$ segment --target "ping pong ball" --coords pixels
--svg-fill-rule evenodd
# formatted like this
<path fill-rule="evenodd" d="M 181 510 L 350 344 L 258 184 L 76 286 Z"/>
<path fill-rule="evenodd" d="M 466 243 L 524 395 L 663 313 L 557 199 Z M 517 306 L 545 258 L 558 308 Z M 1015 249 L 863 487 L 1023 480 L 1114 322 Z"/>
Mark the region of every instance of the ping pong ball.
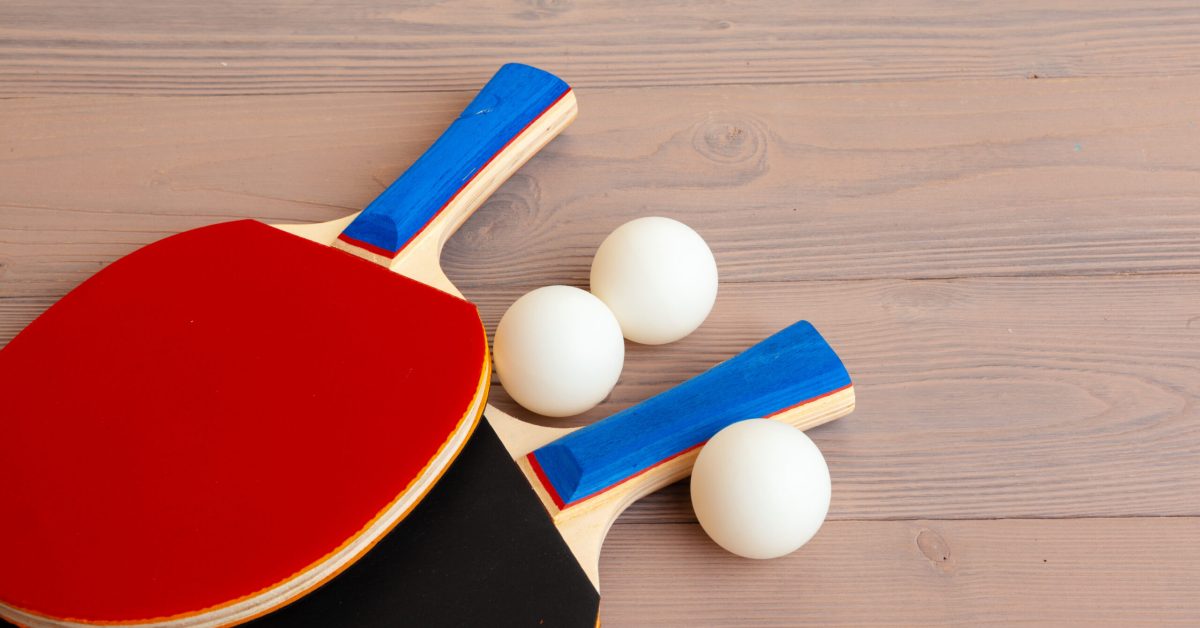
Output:
<path fill-rule="evenodd" d="M 500 382 L 512 398 L 527 409 L 546 416 L 560 417 L 578 414 L 595 406 L 611 392 L 622 370 L 624 355 L 624 342 L 619 324 L 607 306 L 595 296 L 583 290 L 567 286 L 548 286 L 531 291 L 514 302 L 500 320 L 494 336 L 494 361 Z"/>
<path fill-rule="evenodd" d="M 691 497 L 695 513 L 703 529 L 716 543 L 734 554 L 753 559 L 776 558 L 793 552 L 813 537 L 825 519 L 831 499 L 831 481 L 825 459 L 813 441 L 801 431 L 787 424 L 767 419 L 752 419 L 733 424 L 718 432 L 702 449 L 695 464 L 691 481 Z"/>
<path fill-rule="evenodd" d="M 669 343 L 683 338 L 699 327 L 712 309 L 716 297 L 718 280 L 716 263 L 711 250 L 700 235 L 683 223 L 665 217 L 645 217 L 628 222 L 614 230 L 601 244 L 593 259 L 590 275 L 590 290 L 612 309 L 626 338 L 639 343 L 654 345 Z"/>

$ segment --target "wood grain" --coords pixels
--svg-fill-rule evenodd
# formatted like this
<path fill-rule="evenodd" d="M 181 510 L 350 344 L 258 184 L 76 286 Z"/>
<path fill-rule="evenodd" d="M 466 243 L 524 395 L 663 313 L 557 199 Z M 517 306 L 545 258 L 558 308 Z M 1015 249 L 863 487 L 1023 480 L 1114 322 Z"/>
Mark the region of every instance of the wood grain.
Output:
<path fill-rule="evenodd" d="M 501 61 L 524 61 L 564 76 L 576 87 L 892 81 L 943 79 L 1130 77 L 1196 74 L 1200 69 L 1200 6 L 1189 0 L 1070 2 L 945 3 L 930 0 L 903 2 L 796 3 L 761 0 L 739 3 L 639 1 L 514 0 L 400 4 L 350 0 L 179 3 L 139 0 L 102 4 L 85 0 L 10 0 L 0 5 L 0 95 L 93 94 L 234 94 L 427 91 L 476 88 Z"/>
<path fill-rule="evenodd" d="M 1200 271 L 1200 130 L 1200 78 L 1171 79 L 951 82 L 725 89 L 710 87 L 585 91 L 579 121 L 517 175 L 449 242 L 443 266 L 463 290 L 487 285 L 584 283 L 593 250 L 612 228 L 631 218 L 654 213 L 676 217 L 695 227 L 713 245 L 724 282 L 1183 272 Z M 187 228 L 246 215 L 278 221 L 326 221 L 362 207 L 422 152 L 470 97 L 465 93 L 168 99 L 82 98 L 0 100 L 0 273 L 0 297 L 61 294 L 103 265 L 145 243 Z"/>
<path fill-rule="evenodd" d="M 800 318 L 811 320 L 845 361 L 858 389 L 858 408 L 851 416 L 814 430 L 811 435 L 827 457 L 836 483 L 830 518 L 841 519 L 1200 515 L 1200 350 L 1200 277 L 1126 278 L 1070 278 L 776 283 L 723 286 L 713 315 L 694 335 L 668 347 L 629 346 L 625 371 L 611 400 L 584 417 L 590 420 L 671 386 Z M 630 520 L 689 521 L 693 518 L 684 489 L 676 486 L 629 513 Z M 467 294 L 482 306 L 486 323 L 496 321 L 518 290 L 496 301 L 489 295 Z M 500 387 L 493 386 L 492 403 L 525 419 L 531 416 L 507 402 Z"/>
<path fill-rule="evenodd" d="M 601 612 L 605 628 L 644 626 L 801 626 L 805 625 L 970 626 L 1046 625 L 1065 626 L 1195 625 L 1200 612 L 1200 518 L 1140 519 L 828 522 L 811 542 L 795 554 L 768 562 L 739 559 L 716 547 L 696 525 L 617 525 L 605 547 L 601 567 L 602 589 Z"/>
<path fill-rule="evenodd" d="M 859 391 L 856 413 L 810 433 L 827 457 L 835 483 L 831 519 L 1150 516 L 1200 514 L 1200 328 L 1200 275 L 1176 276 L 757 283 L 723 285 L 713 314 L 697 332 L 678 343 L 657 347 L 628 344 L 625 370 L 611 398 L 569 424 L 585 424 L 676 385 L 800 318 L 811 320 L 845 361 Z M 622 520 L 658 522 L 694 521 L 684 486 L 676 485 L 637 504 Z M 468 290 L 467 297 L 478 303 L 490 333 L 509 304 L 531 286 Z M 0 329 L 12 333 L 49 303 L 49 299 L 0 299 Z M 514 404 L 496 384 L 490 402 L 522 419 L 538 419 Z"/>
<path fill-rule="evenodd" d="M 602 563 L 604 626 L 989 625 L 1200 625 L 1200 118 L 1200 5 L 1191 0 L 961 3 L 932 2 L 659 2 L 549 0 L 389 4 L 371 0 L 178 3 L 17 0 L 0 3 L 0 343 L 94 271 L 146 242 L 192 227 L 240 217 L 296 222 L 329 220 L 363 207 L 422 152 L 502 61 L 524 61 L 552 70 L 577 87 L 582 115 L 572 128 L 518 173 L 448 244 L 443 264 L 452 280 L 480 305 L 489 329 L 523 291 L 555 282 L 585 287 L 590 256 L 605 234 L 627 219 L 657 213 L 694 226 L 714 247 L 722 277 L 717 309 L 696 335 L 663 347 L 628 346 L 626 369 L 610 400 L 563 425 L 586 423 L 680 382 L 799 318 L 812 320 L 845 360 L 859 392 L 855 414 L 811 432 L 830 462 L 835 487 L 830 520 L 810 545 L 777 562 L 742 561 L 713 547 L 694 522 L 685 485 L 677 484 L 636 504 L 614 526 Z M 503 409 L 535 422 L 495 385 L 491 400 Z"/>

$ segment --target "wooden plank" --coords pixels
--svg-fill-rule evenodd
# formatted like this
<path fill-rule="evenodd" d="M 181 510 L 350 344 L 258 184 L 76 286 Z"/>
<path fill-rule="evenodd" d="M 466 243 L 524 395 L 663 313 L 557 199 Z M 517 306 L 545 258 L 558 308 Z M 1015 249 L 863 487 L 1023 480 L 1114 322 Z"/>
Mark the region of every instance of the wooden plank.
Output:
<path fill-rule="evenodd" d="M 677 2 L 540 0 L 516 3 L 486 2 L 419 3 L 405 7 L 376 0 L 168 3 L 140 0 L 106 4 L 80 0 L 9 0 L 0 5 L 0 95 L 89 94 L 229 94 L 418 91 L 476 88 L 500 61 L 519 60 L 546 67 L 581 87 L 669 85 L 854 82 L 908 80 L 1180 75 L 1200 72 L 1200 6 L 1190 0 L 1068 2 L 947 3 L 925 0 L 896 5 L 877 2 L 700 2 L 681 7 Z"/>
<path fill-rule="evenodd" d="M 714 313 L 696 333 L 677 343 L 656 347 L 629 344 L 625 370 L 610 400 L 573 421 L 539 421 L 551 425 L 585 424 L 672 386 L 802 318 L 812 321 L 844 360 L 856 384 L 858 406 L 854 414 L 810 432 L 827 457 L 835 483 L 830 518 L 853 519 L 1200 515 L 1200 331 L 1200 275 L 1169 276 L 758 283 L 722 285 Z M 684 485 L 677 485 L 644 500 L 625 516 L 625 521 L 676 522 L 694 521 Z M 530 286 L 474 287 L 466 294 L 479 304 L 490 334 L 506 307 Z M 49 299 L 0 299 L 0 330 L 10 335 L 50 303 Z M 500 386 L 493 386 L 491 402 L 521 418 L 537 419 L 511 402 Z"/>
<path fill-rule="evenodd" d="M 1129 278 L 1015 278 L 939 281 L 813 282 L 723 285 L 713 314 L 695 334 L 675 344 L 658 347 L 629 345 L 625 371 L 610 401 L 582 418 L 591 420 L 672 386 L 801 317 L 812 321 L 843 358 L 855 382 L 858 402 L 855 414 L 814 430 L 811 435 L 827 456 L 835 486 L 830 517 L 845 519 L 1200 515 L 1200 387 L 1200 276 Z M 684 487 L 678 485 L 651 499 L 632 515 L 636 520 L 691 521 L 692 515 Z M 493 323 L 521 290 L 497 296 L 467 293 L 481 306 L 485 322 Z M 492 403 L 523 418 L 530 418 L 493 386 Z"/>
<path fill-rule="evenodd" d="M 585 282 L 592 252 L 606 234 L 625 220 L 653 213 L 677 217 L 696 228 L 714 247 L 724 282 L 1070 274 L 1197 272 L 1200 268 L 1200 123 L 1200 78 L 940 83 L 663 89 L 581 90 L 579 121 L 520 172 L 449 244 L 444 265 L 464 289 L 493 285 Z M 279 221 L 326 220 L 362 207 L 424 150 L 470 97 L 469 93 L 146 99 L 84 97 L 0 101 L 0 297 L 61 294 L 103 265 L 146 242 L 201 224 L 247 216 Z"/>
<path fill-rule="evenodd" d="M 1061 626 L 1197 625 L 1200 613 L 1200 518 L 1129 519 L 828 522 L 810 543 L 792 555 L 771 561 L 751 561 L 728 554 L 712 543 L 696 525 L 616 525 L 605 546 L 601 569 L 601 616 L 605 628 L 632 626 L 742 626 L 863 625 L 922 626 L 1038 625 Z"/>

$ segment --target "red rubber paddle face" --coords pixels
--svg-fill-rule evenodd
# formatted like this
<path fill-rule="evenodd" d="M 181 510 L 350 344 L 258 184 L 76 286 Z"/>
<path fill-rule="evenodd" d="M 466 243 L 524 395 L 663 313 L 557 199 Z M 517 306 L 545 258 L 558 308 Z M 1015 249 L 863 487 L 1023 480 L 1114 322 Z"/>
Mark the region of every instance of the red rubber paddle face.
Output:
<path fill-rule="evenodd" d="M 486 369 L 486 336 L 473 305 L 357 258 L 250 220 L 197 229 L 150 245 L 104 269 L 41 316 L 0 353 L 0 558 L 0 601 L 49 617 L 101 621 L 131 621 L 184 615 L 223 605 L 282 583 L 353 539 L 410 485 L 468 416 Z"/>

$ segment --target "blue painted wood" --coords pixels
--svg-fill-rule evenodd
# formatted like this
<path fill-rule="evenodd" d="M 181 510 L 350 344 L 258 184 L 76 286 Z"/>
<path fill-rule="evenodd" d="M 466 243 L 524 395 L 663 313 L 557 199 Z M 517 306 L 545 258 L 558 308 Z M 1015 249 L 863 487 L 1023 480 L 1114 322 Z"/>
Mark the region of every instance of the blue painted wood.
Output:
<path fill-rule="evenodd" d="M 768 416 L 851 385 L 850 377 L 837 355 L 811 324 L 803 320 L 775 334 L 733 358 L 669 390 L 595 424 L 576 431 L 531 453 L 531 459 L 561 508 L 605 490 L 665 460 L 702 445 L 724 427 L 741 420 Z"/>
<path fill-rule="evenodd" d="M 433 145 L 405 172 L 370 204 L 341 234 L 340 239 L 387 257 L 393 257 L 419 233 L 457 193 L 465 185 L 531 123 L 556 102 L 571 88 L 562 80 L 542 70 L 522 64 L 507 64 L 500 68 L 460 115 Z"/>

